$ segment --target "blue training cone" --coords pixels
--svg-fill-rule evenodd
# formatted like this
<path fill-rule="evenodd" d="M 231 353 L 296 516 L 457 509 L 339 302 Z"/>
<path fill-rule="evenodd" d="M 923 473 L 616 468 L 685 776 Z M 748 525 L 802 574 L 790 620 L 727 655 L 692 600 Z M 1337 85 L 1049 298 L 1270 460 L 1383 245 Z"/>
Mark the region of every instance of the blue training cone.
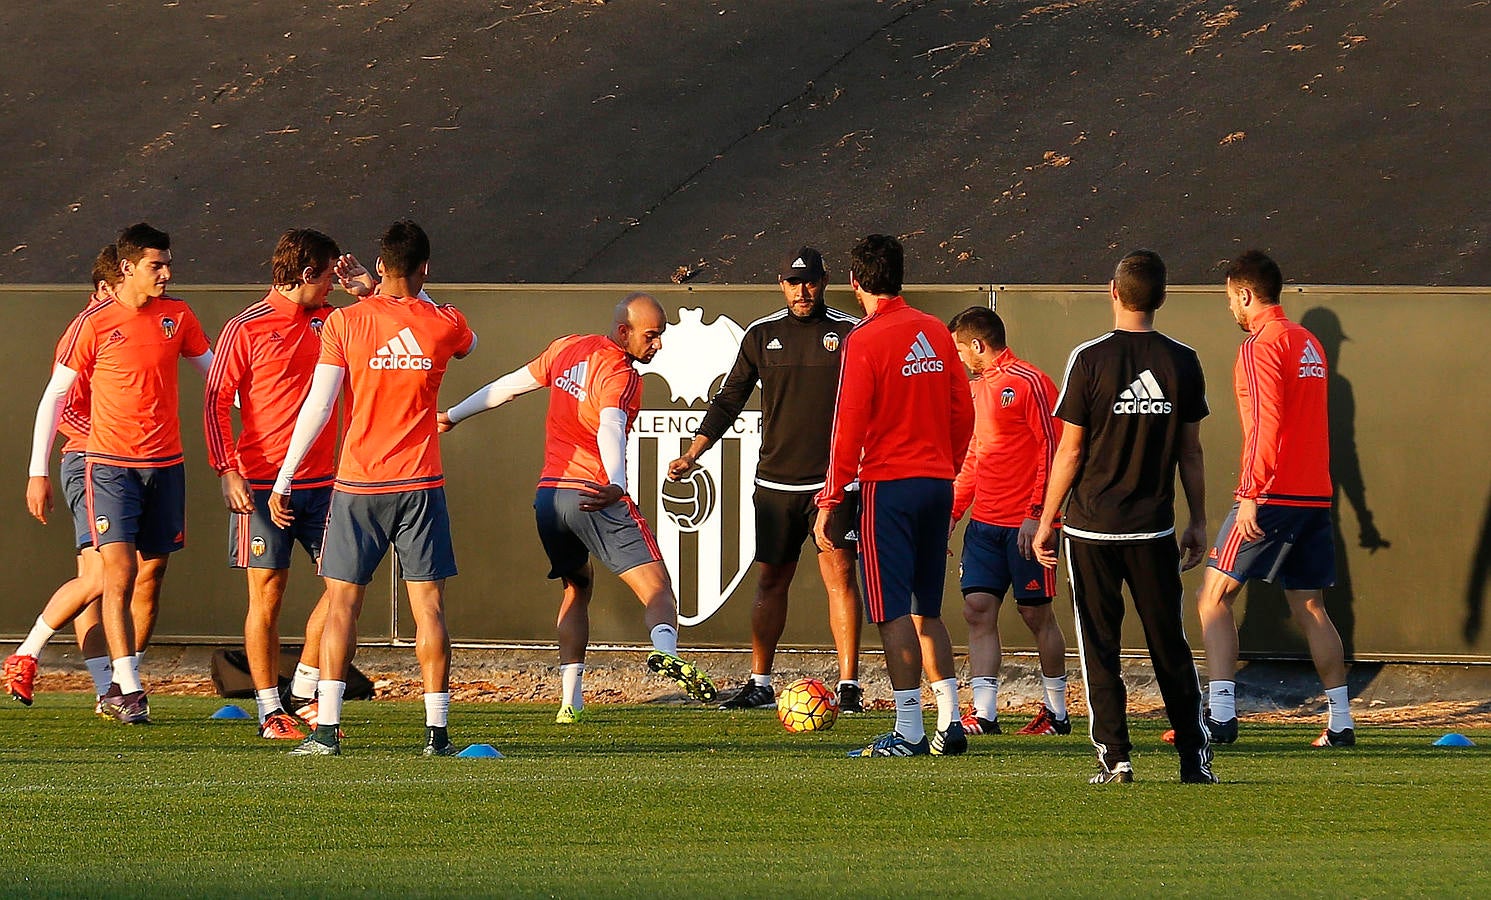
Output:
<path fill-rule="evenodd" d="M 484 743 L 471 744 L 456 755 L 463 758 L 493 758 L 498 759 L 505 758 L 503 754 L 490 744 Z"/>
<path fill-rule="evenodd" d="M 1469 747 L 1476 746 L 1474 742 L 1463 734 L 1455 733 L 1448 733 L 1433 742 L 1433 746 L 1446 747 Z"/>
<path fill-rule="evenodd" d="M 250 714 L 236 704 L 227 704 L 212 714 L 209 718 L 217 720 L 246 720 L 251 718 Z"/>

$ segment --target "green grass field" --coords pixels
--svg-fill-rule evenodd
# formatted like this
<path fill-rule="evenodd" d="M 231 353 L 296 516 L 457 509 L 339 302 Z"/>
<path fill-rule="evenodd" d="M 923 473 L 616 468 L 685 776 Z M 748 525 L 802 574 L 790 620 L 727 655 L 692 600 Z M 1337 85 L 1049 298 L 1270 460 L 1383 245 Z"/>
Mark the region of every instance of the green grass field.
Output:
<path fill-rule="evenodd" d="M 860 761 L 843 758 L 844 751 L 890 726 L 889 712 L 843 719 L 826 734 L 788 735 L 769 713 L 722 713 L 698 708 L 593 706 L 581 726 L 555 727 L 548 705 L 457 705 L 451 727 L 458 742 L 492 742 L 507 759 L 422 759 L 422 706 L 389 702 L 348 704 L 343 758 L 289 758 L 286 744 L 258 740 L 250 724 L 209 721 L 220 700 L 160 696 L 152 702 L 156 725 L 128 728 L 94 718 L 84 695 L 48 694 L 32 708 L 0 706 L 0 884 L 6 896 L 315 896 L 345 894 L 405 896 L 984 896 L 1015 891 L 1034 895 L 1467 896 L 1491 894 L 1488 841 L 1491 836 L 1491 731 L 1467 731 L 1480 746 L 1452 751 L 1429 746 L 1442 729 L 1365 729 L 1355 750 L 1309 749 L 1318 727 L 1246 725 L 1242 743 L 1221 750 L 1216 765 L 1222 786 L 1180 786 L 1174 756 L 1160 741 L 1161 720 L 1136 720 L 1135 785 L 1089 786 L 1092 756 L 1085 737 L 977 737 L 966 757 Z"/>

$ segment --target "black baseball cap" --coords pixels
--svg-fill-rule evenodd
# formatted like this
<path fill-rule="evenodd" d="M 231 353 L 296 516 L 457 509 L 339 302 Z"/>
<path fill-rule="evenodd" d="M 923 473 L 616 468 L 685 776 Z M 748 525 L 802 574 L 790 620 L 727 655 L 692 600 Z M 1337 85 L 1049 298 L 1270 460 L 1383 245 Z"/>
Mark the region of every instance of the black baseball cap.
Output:
<path fill-rule="evenodd" d="M 804 246 L 783 261 L 779 273 L 779 280 L 815 282 L 822 280 L 826 273 L 821 253 L 815 248 Z"/>

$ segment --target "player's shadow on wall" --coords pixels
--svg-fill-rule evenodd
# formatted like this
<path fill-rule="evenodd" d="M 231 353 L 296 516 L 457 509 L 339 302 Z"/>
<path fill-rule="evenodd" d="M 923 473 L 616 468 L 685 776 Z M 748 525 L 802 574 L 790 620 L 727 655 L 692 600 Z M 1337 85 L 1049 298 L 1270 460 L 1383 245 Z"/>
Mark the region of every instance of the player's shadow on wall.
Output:
<path fill-rule="evenodd" d="M 1341 513 L 1342 498 L 1351 506 L 1358 528 L 1358 546 L 1374 553 L 1392 546 L 1377 530 L 1367 499 L 1355 438 L 1355 403 L 1352 385 L 1338 370 L 1342 342 L 1348 341 L 1336 313 L 1324 307 L 1314 307 L 1304 313 L 1299 322 L 1320 341 L 1328 367 L 1328 385 L 1330 470 L 1334 487 L 1331 511 L 1337 575 L 1336 586 L 1323 592 L 1327 609 L 1340 635 L 1348 660 L 1355 656 L 1355 629 L 1354 590 Z M 1308 655 L 1308 645 L 1299 630 L 1289 623 L 1290 609 L 1280 586 L 1255 580 L 1249 584 L 1243 620 L 1239 626 L 1240 645 L 1247 655 Z M 1486 556 L 1491 561 L 1491 537 L 1482 546 L 1488 548 Z"/>

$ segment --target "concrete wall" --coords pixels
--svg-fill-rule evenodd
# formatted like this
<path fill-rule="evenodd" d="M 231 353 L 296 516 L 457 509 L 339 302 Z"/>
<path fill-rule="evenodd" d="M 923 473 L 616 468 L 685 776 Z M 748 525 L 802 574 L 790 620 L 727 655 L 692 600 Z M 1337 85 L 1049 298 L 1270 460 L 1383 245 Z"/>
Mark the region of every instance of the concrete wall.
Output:
<path fill-rule="evenodd" d="M 1319 335 L 1332 363 L 1332 444 L 1341 585 L 1327 596 L 1337 623 L 1357 657 L 1491 658 L 1480 612 L 1491 565 L 1491 463 L 1481 451 L 1491 437 L 1491 416 L 1480 396 L 1485 364 L 1478 344 L 1491 330 L 1491 291 L 1482 289 L 1290 288 L 1283 301 L 1289 313 Z M 673 323 L 645 382 L 644 411 L 632 436 L 633 490 L 669 555 L 682 602 L 686 645 L 745 646 L 752 590 L 749 471 L 759 439 L 757 417 L 743 414 L 735 433 L 707 457 L 705 484 L 664 488 L 658 473 L 682 446 L 732 358 L 740 329 L 780 306 L 775 287 L 668 287 L 655 288 Z M 465 423 L 443 443 L 460 576 L 450 582 L 449 607 L 453 637 L 463 641 L 552 642 L 557 596 L 533 527 L 531 498 L 541 459 L 545 399 L 535 394 Z M 71 571 L 70 526 L 62 515 L 43 528 L 26 515 L 21 493 L 32 420 L 56 338 L 86 298 L 81 288 L 16 287 L 0 290 L 1 340 L 15 377 L 0 403 L 0 471 L 12 472 L 12 500 L 0 506 L 0 634 L 23 634 L 49 594 Z M 226 568 L 226 513 L 201 440 L 200 376 L 184 368 L 182 402 L 189 483 L 188 548 L 173 558 L 162 604 L 159 639 L 239 639 L 244 605 L 243 576 Z M 475 355 L 452 366 L 441 396 L 445 405 L 534 357 L 555 335 L 605 330 L 613 303 L 628 289 L 612 286 L 444 286 L 431 292 L 465 310 L 482 339 Z M 1060 379 L 1070 347 L 1112 325 L 1106 291 L 1089 287 L 941 286 L 907 289 L 912 302 L 945 319 L 968 305 L 997 303 L 1016 351 Z M 1160 328 L 1197 349 L 1206 368 L 1213 414 L 1202 429 L 1208 455 L 1208 510 L 1213 533 L 1226 514 L 1236 476 L 1240 432 L 1231 396 L 1231 365 L 1240 338 L 1219 287 L 1177 287 L 1160 315 Z M 1266 587 L 1251 589 L 1239 609 L 1245 652 L 1278 655 L 1303 654 L 1280 594 Z M 602 573 L 592 611 L 595 643 L 646 641 L 640 608 L 616 580 Z M 829 645 L 822 593 L 811 557 L 804 557 L 784 641 L 794 645 Z M 390 564 L 372 585 L 360 629 L 366 640 L 412 639 L 407 606 L 394 602 Z M 236 311 L 263 295 L 257 287 L 182 287 L 173 293 L 191 302 L 211 336 Z M 285 632 L 294 635 L 319 590 L 311 564 L 297 559 L 285 615 Z M 957 640 L 963 636 L 954 563 L 949 565 L 947 618 Z M 1028 635 L 1012 610 L 1003 617 L 1006 646 L 1029 647 Z M 853 310 L 853 297 L 841 289 L 830 292 L 830 304 Z M 1062 598 L 1056 608 L 1070 636 L 1070 604 Z M 1143 647 L 1136 620 L 1129 622 L 1127 644 Z"/>

